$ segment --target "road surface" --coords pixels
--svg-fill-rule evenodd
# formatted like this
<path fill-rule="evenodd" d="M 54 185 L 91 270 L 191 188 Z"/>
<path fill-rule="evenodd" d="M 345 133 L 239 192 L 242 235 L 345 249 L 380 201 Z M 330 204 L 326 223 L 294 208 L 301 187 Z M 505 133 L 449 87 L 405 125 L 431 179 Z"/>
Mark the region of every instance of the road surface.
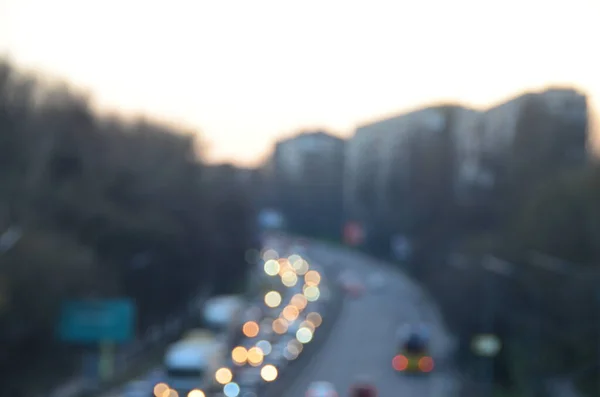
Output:
<path fill-rule="evenodd" d="M 386 277 L 386 287 L 378 292 L 368 289 L 364 296 L 356 299 L 349 298 L 328 340 L 290 387 L 286 397 L 304 397 L 309 384 L 314 381 L 327 381 L 334 384 L 341 396 L 345 396 L 351 385 L 362 376 L 366 376 L 377 386 L 380 396 L 387 397 L 403 396 L 436 397 L 452 397 L 458 394 L 459 382 L 447 362 L 426 376 L 402 376 L 392 371 L 391 362 L 394 352 L 397 326 L 401 323 L 427 322 L 432 330 L 432 356 L 439 361 L 448 356 L 452 345 L 452 340 L 446 332 L 434 305 L 426 299 L 419 287 L 401 273 L 384 266 L 376 260 L 349 250 L 320 243 L 313 242 L 306 248 L 306 255 L 313 261 L 326 266 L 341 266 L 354 272 L 364 279 L 375 271 L 380 272 Z"/>

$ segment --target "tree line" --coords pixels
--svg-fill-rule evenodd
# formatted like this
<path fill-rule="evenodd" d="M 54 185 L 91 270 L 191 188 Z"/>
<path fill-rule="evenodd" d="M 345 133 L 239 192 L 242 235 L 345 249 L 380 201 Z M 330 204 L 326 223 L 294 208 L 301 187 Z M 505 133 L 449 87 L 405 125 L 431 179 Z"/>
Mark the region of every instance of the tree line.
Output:
<path fill-rule="evenodd" d="M 377 192 L 372 178 L 356 193 L 370 210 L 363 222 L 368 227 L 363 249 L 375 255 L 393 259 L 390 240 L 399 233 L 411 241 L 412 255 L 396 263 L 426 287 L 439 303 L 449 326 L 459 339 L 457 362 L 476 380 L 483 360 L 474 353 L 471 343 L 477 334 L 497 334 L 504 345 L 495 359 L 495 381 L 499 389 L 508 393 L 525 392 L 543 396 L 543 382 L 551 377 L 565 376 L 574 380 L 582 390 L 591 393 L 597 389 L 600 335 L 600 287 L 600 166 L 588 148 L 588 135 L 591 117 L 584 108 L 576 117 L 567 117 L 549 106 L 542 95 L 528 95 L 522 102 L 510 145 L 502 152 L 481 152 L 480 161 L 494 175 L 492 186 L 473 186 L 458 196 L 456 188 L 456 170 L 461 159 L 455 150 L 457 137 L 452 130 L 455 105 L 439 107 L 449 121 L 437 134 L 416 131 L 407 142 L 408 149 L 397 156 L 406 156 Z M 504 272 L 495 271 L 488 266 L 492 261 L 501 262 L 506 268 Z M 311 198 L 310 182 L 303 183 L 303 200 Z M 330 224 L 326 230 L 337 230 L 337 239 L 341 238 L 342 224 Z M 378 206 L 373 194 L 382 194 L 388 207 Z M 297 216 L 300 208 L 291 211 L 284 206 L 283 210 Z M 303 176 L 309 181 L 316 176 L 307 173 Z M 303 213 L 305 219 L 312 219 L 309 213 Z"/>
<path fill-rule="evenodd" d="M 49 82 L 20 71 L 7 61 L 0 61 L 0 228 L 4 238 L 18 236 L 0 249 L 0 376 L 5 389 L 11 379 L 21 390 L 25 384 L 40 383 L 46 375 L 56 376 L 57 367 L 69 371 L 82 364 L 74 360 L 71 348 L 57 340 L 55 330 L 61 305 L 65 300 L 131 297 L 137 306 L 136 326 L 140 332 L 182 307 L 200 290 L 210 288 L 215 294 L 236 291 L 244 282 L 247 267 L 244 260 L 246 249 L 256 246 L 252 203 L 244 199 L 248 187 L 239 181 L 238 170 L 231 166 L 208 167 L 197 153 L 200 145 L 194 131 L 141 118 L 129 119 L 115 115 L 102 115 L 93 110 L 88 97 L 61 82 Z"/>

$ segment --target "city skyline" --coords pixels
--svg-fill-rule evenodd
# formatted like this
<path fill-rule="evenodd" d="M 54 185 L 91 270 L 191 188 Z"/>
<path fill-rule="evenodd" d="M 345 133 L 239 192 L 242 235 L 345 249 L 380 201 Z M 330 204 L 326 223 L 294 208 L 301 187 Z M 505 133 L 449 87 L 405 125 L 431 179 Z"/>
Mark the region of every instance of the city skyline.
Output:
<path fill-rule="evenodd" d="M 6 54 L 20 66 L 56 76 L 90 92 L 98 109 L 120 109 L 126 113 L 138 113 L 198 130 L 208 145 L 208 159 L 214 162 L 231 161 L 239 165 L 255 165 L 268 154 L 274 141 L 303 130 L 322 129 L 342 137 L 349 137 L 358 125 L 431 104 L 450 101 L 477 108 L 493 106 L 523 92 L 554 86 L 573 86 L 588 93 L 594 105 L 600 91 L 600 58 L 592 52 L 593 37 L 600 37 L 600 26 L 592 24 L 600 14 L 600 4 L 591 0 L 578 0 L 565 7 L 533 0 L 521 1 L 512 0 L 492 5 L 470 0 L 461 0 L 451 3 L 434 0 L 405 5 L 376 0 L 366 7 L 335 1 L 324 2 L 308 1 L 297 7 L 266 0 L 249 3 L 239 1 L 199 2 L 143 3 L 139 1 L 90 3 L 62 0 L 49 3 L 38 0 L 0 0 L 0 54 Z"/>

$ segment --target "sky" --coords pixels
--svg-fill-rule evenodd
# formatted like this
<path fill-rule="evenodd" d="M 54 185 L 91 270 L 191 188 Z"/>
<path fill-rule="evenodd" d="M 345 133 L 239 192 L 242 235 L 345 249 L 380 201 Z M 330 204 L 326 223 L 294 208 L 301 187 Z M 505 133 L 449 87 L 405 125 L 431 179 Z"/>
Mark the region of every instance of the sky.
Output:
<path fill-rule="evenodd" d="M 300 0 L 168 0 L 0 0 L 0 52 L 22 67 L 60 77 L 92 93 L 96 106 L 102 110 L 118 109 L 129 114 L 140 113 L 196 129 L 206 142 L 209 161 L 231 161 L 241 165 L 254 165 L 264 158 L 274 140 L 304 129 L 323 128 L 341 136 L 350 136 L 357 125 L 444 99 L 480 107 L 493 105 L 525 90 L 568 84 L 588 92 L 595 102 L 600 93 L 600 0 L 412 0 Z"/>

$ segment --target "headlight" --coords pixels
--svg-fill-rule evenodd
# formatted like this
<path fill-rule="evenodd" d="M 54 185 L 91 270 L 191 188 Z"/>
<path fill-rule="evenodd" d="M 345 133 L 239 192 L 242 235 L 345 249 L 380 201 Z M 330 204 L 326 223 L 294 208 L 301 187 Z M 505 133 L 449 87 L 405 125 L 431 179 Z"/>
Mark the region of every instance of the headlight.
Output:
<path fill-rule="evenodd" d="M 205 397 L 205 393 L 201 390 L 197 389 L 190 391 L 187 396 L 188 397 Z"/>

